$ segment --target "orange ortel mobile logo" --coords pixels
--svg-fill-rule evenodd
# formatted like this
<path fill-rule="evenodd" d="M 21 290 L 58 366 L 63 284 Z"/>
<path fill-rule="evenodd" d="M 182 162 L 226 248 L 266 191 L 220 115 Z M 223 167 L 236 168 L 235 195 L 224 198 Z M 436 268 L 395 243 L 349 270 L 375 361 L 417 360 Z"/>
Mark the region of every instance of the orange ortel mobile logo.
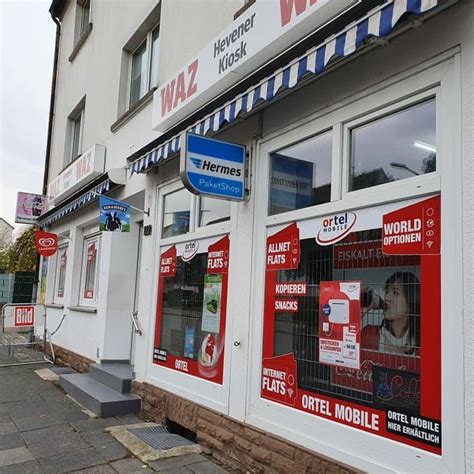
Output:
<path fill-rule="evenodd" d="M 344 212 L 346 213 L 336 214 L 330 217 L 327 217 L 322 220 L 322 226 L 316 236 L 316 242 L 320 245 L 325 246 L 333 244 L 341 240 L 348 235 L 358 219 L 354 212 Z"/>

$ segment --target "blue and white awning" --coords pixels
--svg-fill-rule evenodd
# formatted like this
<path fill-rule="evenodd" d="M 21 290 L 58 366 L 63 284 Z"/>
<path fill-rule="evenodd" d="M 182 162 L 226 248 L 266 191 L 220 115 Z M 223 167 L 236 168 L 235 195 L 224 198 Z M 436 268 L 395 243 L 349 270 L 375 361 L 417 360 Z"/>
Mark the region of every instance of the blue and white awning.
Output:
<path fill-rule="evenodd" d="M 219 130 L 223 125 L 233 123 L 240 114 L 247 114 L 264 102 L 270 102 L 281 93 L 298 85 L 302 80 L 320 73 L 324 71 L 330 61 L 336 58 L 343 58 L 352 54 L 370 38 L 381 38 L 388 35 L 394 28 L 402 16 L 407 13 L 422 14 L 438 6 L 439 0 L 390 0 L 371 11 L 364 17 L 349 25 L 343 30 L 327 39 L 324 43 L 310 49 L 305 53 L 271 75 L 237 96 L 187 129 L 186 131 L 202 135 Z M 130 166 L 131 174 L 145 172 L 158 165 L 170 156 L 180 150 L 180 132 L 176 135 L 134 161 Z"/>
<path fill-rule="evenodd" d="M 61 207 L 56 211 L 53 209 L 51 214 L 47 213 L 46 217 L 40 217 L 37 224 L 42 227 L 53 223 L 76 211 L 82 207 L 92 202 L 97 199 L 99 195 L 104 193 L 110 190 L 111 183 L 109 179 L 106 179 L 75 199 L 66 205 Z"/>

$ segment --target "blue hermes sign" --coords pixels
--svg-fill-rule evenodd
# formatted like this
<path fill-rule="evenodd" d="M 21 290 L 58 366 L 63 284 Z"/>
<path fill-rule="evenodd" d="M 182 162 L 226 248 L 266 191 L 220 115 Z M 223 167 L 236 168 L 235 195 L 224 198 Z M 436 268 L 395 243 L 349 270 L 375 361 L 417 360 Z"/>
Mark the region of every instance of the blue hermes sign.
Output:
<path fill-rule="evenodd" d="M 245 196 L 245 146 L 237 145 L 187 133 L 181 151 L 181 178 L 187 189 L 196 194 L 229 200 L 242 201 Z"/>

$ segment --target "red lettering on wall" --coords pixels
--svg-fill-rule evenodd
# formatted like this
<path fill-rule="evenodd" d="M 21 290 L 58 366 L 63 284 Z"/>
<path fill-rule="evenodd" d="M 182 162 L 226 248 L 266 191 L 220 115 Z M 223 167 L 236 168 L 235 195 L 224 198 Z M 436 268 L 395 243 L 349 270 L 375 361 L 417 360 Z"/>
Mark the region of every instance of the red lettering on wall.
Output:
<path fill-rule="evenodd" d="M 281 26 L 283 27 L 287 24 L 292 20 L 293 12 L 294 8 L 297 16 L 305 12 L 307 8 L 308 0 L 280 0 Z M 311 6 L 317 3 L 318 0 L 309 0 L 309 5 Z"/>
<path fill-rule="evenodd" d="M 165 115 L 171 111 L 173 107 L 173 99 L 176 79 L 174 79 L 164 87 L 161 91 L 161 116 Z"/>
<path fill-rule="evenodd" d="M 197 91 L 197 85 L 195 81 L 195 79 L 198 67 L 198 60 L 197 58 L 194 62 L 189 65 L 188 69 L 188 73 L 190 76 L 190 78 L 187 93 L 188 98 L 192 95 Z"/>

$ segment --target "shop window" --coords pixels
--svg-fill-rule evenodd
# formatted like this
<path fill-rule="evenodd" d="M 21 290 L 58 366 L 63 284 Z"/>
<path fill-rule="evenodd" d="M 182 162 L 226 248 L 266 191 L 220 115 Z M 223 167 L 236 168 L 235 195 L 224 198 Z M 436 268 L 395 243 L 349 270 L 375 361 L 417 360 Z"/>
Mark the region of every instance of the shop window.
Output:
<path fill-rule="evenodd" d="M 54 299 L 61 302 L 64 298 L 65 284 L 67 266 L 68 250 L 68 246 L 63 246 L 58 249 L 56 261 L 56 279 Z"/>
<path fill-rule="evenodd" d="M 135 51 L 131 55 L 130 93 L 129 105 L 130 107 L 136 103 L 148 92 L 153 88 L 157 86 L 158 80 L 159 26 L 148 32 L 145 39 Z"/>
<path fill-rule="evenodd" d="M 440 195 L 387 204 L 310 219 L 267 230 L 265 300 L 261 393 L 263 397 L 291 407 L 413 446 L 441 454 L 440 281 Z"/>
<path fill-rule="evenodd" d="M 182 189 L 166 194 L 163 199 L 164 203 L 163 209 L 162 230 L 162 238 L 167 238 L 187 233 L 190 229 L 191 203 L 192 196 L 190 192 L 183 188 Z"/>
<path fill-rule="evenodd" d="M 328 132 L 311 138 L 292 146 L 271 154 L 271 169 L 269 214 L 272 215 L 329 202 L 331 197 L 331 172 L 332 150 L 332 133 Z"/>
<path fill-rule="evenodd" d="M 89 306 L 94 304 L 97 299 L 98 287 L 98 266 L 100 250 L 100 240 L 99 236 L 91 236 L 84 239 L 81 280 L 81 287 L 80 302 L 82 305 Z"/>
<path fill-rule="evenodd" d="M 199 216 L 199 226 L 206 226 L 230 220 L 230 216 L 231 206 L 229 201 L 222 200 L 211 198 L 201 197 L 200 201 Z"/>
<path fill-rule="evenodd" d="M 229 248 L 229 240 L 228 236 L 195 240 L 169 247 L 161 253 L 158 289 L 158 299 L 153 358 L 154 363 L 217 383 L 222 384 L 227 294 L 227 279 Z"/>
<path fill-rule="evenodd" d="M 432 99 L 353 128 L 350 131 L 350 168 L 349 191 L 354 191 L 382 184 L 401 180 L 436 171 L 436 99 Z"/>

